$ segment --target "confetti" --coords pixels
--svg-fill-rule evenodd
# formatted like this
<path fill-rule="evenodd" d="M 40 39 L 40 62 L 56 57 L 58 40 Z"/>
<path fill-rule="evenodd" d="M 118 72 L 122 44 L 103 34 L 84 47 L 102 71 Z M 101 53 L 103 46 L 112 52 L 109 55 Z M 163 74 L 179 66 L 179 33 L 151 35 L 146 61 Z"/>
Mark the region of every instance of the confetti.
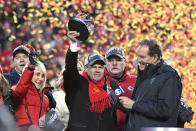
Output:
<path fill-rule="evenodd" d="M 56 73 L 52 69 L 57 68 L 56 64 L 63 64 L 54 59 L 60 59 L 64 58 L 69 45 L 66 34 L 66 26 L 70 18 L 81 12 L 87 14 L 94 22 L 95 26 L 94 30 L 90 35 L 88 40 L 80 44 L 80 59 L 83 60 L 91 52 L 95 50 L 103 54 L 111 46 L 119 46 L 126 52 L 127 64 L 130 74 L 135 74 L 134 61 L 136 61 L 135 51 L 137 47 L 137 42 L 145 38 L 153 38 L 157 40 L 161 43 L 163 50 L 163 58 L 167 60 L 169 64 L 176 68 L 182 77 L 183 89 L 183 97 L 187 100 L 189 105 L 196 111 L 196 95 L 193 93 L 196 92 L 196 63 L 196 52 L 196 2 L 193 0 L 160 0 L 156 2 L 143 0 L 136 1 L 130 0 L 102 0 L 98 1 L 88 0 L 74 0 L 70 1 L 66 0 L 31 0 L 27 2 L 26 0 L 15 0 L 11 2 L 11 0 L 0 0 L 0 28 L 3 32 L 1 34 L 3 39 L 1 44 L 7 45 L 11 42 L 14 47 L 22 42 L 30 44 L 36 48 L 40 54 L 40 59 L 44 61 L 49 71 L 48 76 L 51 78 Z M 186 128 L 196 128 L 196 113 L 190 124 L 185 125 Z M 5 67 L 8 72 L 13 66 L 13 64 L 9 62 Z M 5 63 L 5 57 L 3 55 L 4 61 L 0 60 L 1 63 Z"/>

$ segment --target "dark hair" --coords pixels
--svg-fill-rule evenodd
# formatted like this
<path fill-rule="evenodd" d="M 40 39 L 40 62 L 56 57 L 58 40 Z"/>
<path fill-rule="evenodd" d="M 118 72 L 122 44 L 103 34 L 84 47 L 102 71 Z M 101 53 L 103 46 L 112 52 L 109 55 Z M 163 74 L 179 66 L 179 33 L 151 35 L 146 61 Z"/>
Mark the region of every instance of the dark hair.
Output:
<path fill-rule="evenodd" d="M 152 39 L 143 39 L 143 40 L 139 42 L 139 46 L 147 46 L 149 48 L 149 52 L 148 53 L 151 57 L 155 55 L 156 54 L 157 54 L 159 59 L 162 57 L 162 50 L 160 46 L 156 40 Z"/>

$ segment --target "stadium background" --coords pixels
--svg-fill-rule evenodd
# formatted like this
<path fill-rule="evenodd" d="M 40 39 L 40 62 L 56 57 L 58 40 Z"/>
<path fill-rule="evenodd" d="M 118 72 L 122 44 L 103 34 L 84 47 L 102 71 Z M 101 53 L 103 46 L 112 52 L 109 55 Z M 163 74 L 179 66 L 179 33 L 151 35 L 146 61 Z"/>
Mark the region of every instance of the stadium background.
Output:
<path fill-rule="evenodd" d="M 83 60 L 91 51 L 100 51 L 104 56 L 105 50 L 111 46 L 120 46 L 125 52 L 130 74 L 136 74 L 136 61 L 135 50 L 138 42 L 144 38 L 153 38 L 159 41 L 163 49 L 163 58 L 167 60 L 167 62 L 177 69 L 182 78 L 183 88 L 183 97 L 187 100 L 189 105 L 196 111 L 196 0 L 71 0 L 0 0 L 0 64 L 4 67 L 4 72 L 8 72 L 13 68 L 12 57 L 12 51 L 18 44 L 31 44 L 41 54 L 40 59 L 46 64 L 48 72 L 47 76 L 49 80 L 51 80 L 56 77 L 64 63 L 64 56 L 69 46 L 66 35 L 66 25 L 69 19 L 76 15 L 78 13 L 85 13 L 95 22 L 95 27 L 88 40 L 80 44 L 80 59 Z M 185 128 L 196 128 L 196 113 L 190 124 L 186 123 Z"/>

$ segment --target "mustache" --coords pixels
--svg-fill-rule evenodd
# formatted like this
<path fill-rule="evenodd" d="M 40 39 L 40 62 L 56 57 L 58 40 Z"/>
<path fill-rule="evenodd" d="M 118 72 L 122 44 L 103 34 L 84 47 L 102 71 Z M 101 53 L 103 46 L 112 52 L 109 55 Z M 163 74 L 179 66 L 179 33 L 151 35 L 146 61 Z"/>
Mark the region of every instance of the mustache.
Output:
<path fill-rule="evenodd" d="M 119 67 L 117 66 L 112 66 L 112 70 L 114 67 L 115 69 Z"/>

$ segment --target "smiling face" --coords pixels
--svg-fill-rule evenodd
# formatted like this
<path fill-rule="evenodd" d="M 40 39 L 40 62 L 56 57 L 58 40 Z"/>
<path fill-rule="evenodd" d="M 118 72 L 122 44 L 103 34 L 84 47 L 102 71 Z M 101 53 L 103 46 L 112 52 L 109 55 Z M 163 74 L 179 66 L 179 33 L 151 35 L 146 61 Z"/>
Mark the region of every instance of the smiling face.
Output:
<path fill-rule="evenodd" d="M 22 73 L 24 67 L 28 62 L 29 64 L 29 56 L 28 58 L 27 54 L 23 53 L 18 53 L 14 56 L 13 60 L 14 66 L 16 71 L 20 74 Z"/>
<path fill-rule="evenodd" d="M 38 90 L 42 88 L 43 86 L 44 83 L 45 85 L 45 80 L 46 76 L 44 75 L 47 75 L 43 72 L 45 71 L 43 71 L 39 68 L 38 68 L 34 70 L 34 74 L 32 80 L 32 81 Z"/>
<path fill-rule="evenodd" d="M 42 91 L 43 87 L 44 88 L 46 81 L 46 69 L 43 63 L 39 61 L 37 61 L 37 65 L 35 67 L 34 74 L 32 78 L 32 81 L 36 87 L 39 91 Z"/>
<path fill-rule="evenodd" d="M 136 53 L 138 62 L 138 65 L 140 70 L 144 70 L 147 64 L 155 64 L 153 65 L 157 64 L 158 60 L 158 56 L 156 53 L 154 56 L 150 56 L 149 53 L 149 47 L 145 45 L 141 46 L 140 45 L 137 49 Z"/>
<path fill-rule="evenodd" d="M 104 67 L 105 67 L 101 61 L 99 61 L 95 62 L 92 66 L 88 66 L 86 70 L 87 73 L 90 78 L 98 82 L 101 81 L 102 77 L 103 79 L 104 73 Z"/>
<path fill-rule="evenodd" d="M 113 55 L 107 58 L 109 59 L 106 59 L 106 66 L 107 70 L 111 76 L 111 77 L 116 78 L 120 78 L 123 74 L 125 69 L 126 63 L 125 64 L 125 59 L 123 58 L 118 57 L 118 56 Z"/>

